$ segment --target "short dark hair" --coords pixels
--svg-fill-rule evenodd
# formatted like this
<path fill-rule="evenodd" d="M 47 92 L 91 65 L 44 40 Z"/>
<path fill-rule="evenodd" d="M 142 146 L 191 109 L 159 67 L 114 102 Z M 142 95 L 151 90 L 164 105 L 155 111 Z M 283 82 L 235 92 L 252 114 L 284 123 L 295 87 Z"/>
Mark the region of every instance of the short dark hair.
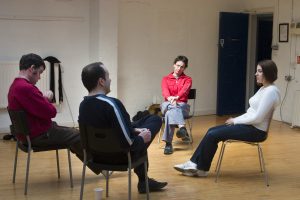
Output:
<path fill-rule="evenodd" d="M 103 67 L 103 63 L 101 62 L 96 62 L 88 65 L 83 68 L 81 75 L 82 82 L 85 87 L 89 92 L 93 90 L 93 89 L 97 87 L 97 85 L 99 78 L 103 78 L 105 81 L 105 73 L 106 73 Z"/>
<path fill-rule="evenodd" d="M 188 66 L 188 58 L 186 56 L 180 55 L 176 57 L 173 63 L 174 64 L 176 64 L 176 62 L 181 61 L 185 64 L 185 68 L 189 67 Z"/>
<path fill-rule="evenodd" d="M 33 53 L 28 53 L 30 54 L 26 54 L 21 57 L 19 64 L 19 69 L 21 70 L 25 70 L 29 68 L 33 65 L 34 65 L 34 69 L 40 68 L 42 66 L 45 70 L 45 66 L 46 67 L 43 59 L 38 55 Z"/>
<path fill-rule="evenodd" d="M 258 65 L 260 65 L 262 69 L 263 74 L 265 78 L 268 82 L 273 83 L 276 79 L 277 81 L 277 76 L 278 70 L 276 65 L 274 61 L 270 60 L 263 60 L 259 62 L 258 61 Z"/>

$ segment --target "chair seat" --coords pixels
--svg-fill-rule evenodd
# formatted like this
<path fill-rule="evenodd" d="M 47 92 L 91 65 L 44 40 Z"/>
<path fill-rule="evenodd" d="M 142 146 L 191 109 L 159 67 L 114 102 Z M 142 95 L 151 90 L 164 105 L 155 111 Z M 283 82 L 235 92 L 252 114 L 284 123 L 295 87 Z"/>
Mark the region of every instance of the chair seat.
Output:
<path fill-rule="evenodd" d="M 50 151 L 53 150 L 67 149 L 70 147 L 67 145 L 53 145 L 51 146 L 46 146 L 42 147 L 36 146 L 31 146 L 31 148 L 33 151 L 34 152 Z M 22 151 L 28 153 L 28 145 L 23 143 L 19 143 L 18 146 Z"/>
<path fill-rule="evenodd" d="M 128 169 L 128 162 L 127 162 L 123 164 L 121 163 L 120 165 L 119 163 L 115 164 L 109 164 L 94 162 L 91 160 L 89 160 L 88 163 L 92 163 L 94 166 L 98 167 L 103 170 L 114 171 L 127 171 Z M 147 159 L 147 155 L 141 157 L 136 160 L 133 160 L 131 164 L 131 167 L 134 168 L 144 163 Z"/>
<path fill-rule="evenodd" d="M 260 142 L 251 142 L 239 140 L 233 140 L 229 139 L 231 140 L 227 140 L 223 142 L 230 143 L 243 143 L 251 145 L 258 145 L 260 143 L 266 141 L 264 140 Z"/>

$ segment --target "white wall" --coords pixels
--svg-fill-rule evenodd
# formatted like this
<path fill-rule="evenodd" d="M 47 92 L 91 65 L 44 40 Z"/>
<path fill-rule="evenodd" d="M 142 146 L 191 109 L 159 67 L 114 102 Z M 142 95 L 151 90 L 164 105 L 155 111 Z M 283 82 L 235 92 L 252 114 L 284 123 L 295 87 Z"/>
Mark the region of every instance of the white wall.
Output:
<path fill-rule="evenodd" d="M 117 96 L 118 36 L 118 0 L 91 0 L 87 1 L 77 0 L 14 0 L 1 0 L 0 13 L 0 62 L 13 61 L 18 61 L 22 55 L 31 52 L 39 54 L 43 57 L 50 56 L 55 56 L 62 62 L 63 74 L 63 83 L 67 96 L 64 97 L 64 102 L 59 113 L 54 120 L 63 125 L 73 126 L 73 119 L 77 124 L 78 112 L 78 107 L 83 97 L 87 93 L 82 85 L 80 76 L 82 67 L 92 62 L 98 61 L 102 61 L 109 69 L 112 82 L 112 96 Z M 7 112 L 4 110 L 0 110 L 0 132 L 7 132 L 10 122 Z M 66 99 L 68 99 L 71 110 L 68 107 Z"/>
<path fill-rule="evenodd" d="M 117 97 L 118 91 L 118 36 L 118 19 L 119 6 L 118 0 L 90 0 L 91 4 L 90 5 L 90 62 L 97 62 L 102 61 L 108 69 L 112 80 L 111 85 L 111 93 L 108 95 L 112 96 Z"/>
<path fill-rule="evenodd" d="M 81 69 L 89 60 L 89 2 L 80 0 L 66 1 L 44 0 L 29 0 L 25 1 L 19 0 L 1 0 L 0 13 L 0 61 L 19 61 L 21 55 L 32 52 L 40 55 L 43 57 L 50 56 L 55 56 L 62 62 L 63 76 L 63 83 L 71 108 L 75 121 L 77 121 L 78 111 L 78 106 L 84 93 L 80 78 Z M 72 125 L 72 119 L 68 108 L 66 105 L 66 97 L 61 111 L 54 120 L 65 124 Z M 10 123 L 6 111 L 0 112 L 0 130 L 5 131 Z"/>
<path fill-rule="evenodd" d="M 18 61 L 21 55 L 30 52 L 38 53 L 43 57 L 51 55 L 61 59 L 63 68 L 63 82 L 75 121 L 77 121 L 78 111 L 78 106 L 86 92 L 81 83 L 80 76 L 82 67 L 93 61 L 102 61 L 109 69 L 112 80 L 112 96 L 119 97 L 123 102 L 131 115 L 132 115 L 150 105 L 155 97 L 161 97 L 160 79 L 172 70 L 173 59 L 179 54 L 183 54 L 189 57 L 190 63 L 186 73 L 193 78 L 193 87 L 198 89 L 198 99 L 196 107 L 197 114 L 215 114 L 216 106 L 217 74 L 217 46 L 219 11 L 237 12 L 241 11 L 262 12 L 274 12 L 274 26 L 277 27 L 278 23 L 291 21 L 292 0 L 279 0 L 279 7 L 277 7 L 278 0 L 228 0 L 224 1 L 186 0 L 92 0 L 88 1 L 76 0 L 63 1 L 59 0 L 1 0 L 0 15 L 0 61 Z M 295 52 L 300 52 L 297 37 L 292 35 L 289 43 L 279 43 L 279 51 L 273 51 L 272 55 L 279 68 L 279 78 L 276 83 L 284 96 L 285 86 L 284 75 L 291 73 L 294 79 L 289 85 L 286 102 L 282 108 L 284 121 L 291 121 L 294 90 L 299 90 L 299 67 L 292 64 Z M 73 124 L 65 101 L 61 111 L 55 119 L 62 124 Z M 6 111 L 0 111 L 0 131 L 7 129 L 10 123 Z M 296 20 L 300 20 L 300 16 L 296 11 L 300 6 L 299 0 L 294 0 L 293 16 Z M 277 32 L 274 28 L 275 43 L 277 43 Z M 275 116 L 279 118 L 278 111 Z"/>
<path fill-rule="evenodd" d="M 126 106 L 130 114 L 133 114 L 140 110 L 144 109 L 151 104 L 155 96 L 161 97 L 161 78 L 172 71 L 172 64 L 175 57 L 180 54 L 186 55 L 189 59 L 189 67 L 185 72 L 193 78 L 193 88 L 197 89 L 197 97 L 196 114 L 215 114 L 216 106 L 217 80 L 217 63 L 218 59 L 217 54 L 219 11 L 238 11 L 242 9 L 239 5 L 239 1 L 197 0 L 147 0 L 129 1 L 123 0 L 120 4 L 119 49 L 119 81 L 118 85 L 119 91 L 119 96 Z"/>

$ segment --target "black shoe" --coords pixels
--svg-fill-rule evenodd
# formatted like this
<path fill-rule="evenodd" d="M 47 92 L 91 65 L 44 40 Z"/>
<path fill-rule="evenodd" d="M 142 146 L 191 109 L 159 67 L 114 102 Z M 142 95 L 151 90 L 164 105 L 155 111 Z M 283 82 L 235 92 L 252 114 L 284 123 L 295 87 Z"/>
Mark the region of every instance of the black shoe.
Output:
<path fill-rule="evenodd" d="M 159 191 L 163 189 L 168 183 L 166 182 L 159 182 L 151 178 L 148 178 L 149 188 L 149 192 Z M 146 193 L 146 186 L 145 181 L 139 181 L 138 184 L 137 188 L 138 188 L 139 193 Z"/>
<path fill-rule="evenodd" d="M 169 155 L 173 153 L 173 148 L 171 143 L 166 143 L 166 145 L 164 149 L 164 154 Z"/>
<path fill-rule="evenodd" d="M 179 138 L 183 138 L 188 137 L 188 133 L 186 128 L 184 127 L 183 127 L 179 128 L 180 129 L 176 132 L 176 136 Z"/>

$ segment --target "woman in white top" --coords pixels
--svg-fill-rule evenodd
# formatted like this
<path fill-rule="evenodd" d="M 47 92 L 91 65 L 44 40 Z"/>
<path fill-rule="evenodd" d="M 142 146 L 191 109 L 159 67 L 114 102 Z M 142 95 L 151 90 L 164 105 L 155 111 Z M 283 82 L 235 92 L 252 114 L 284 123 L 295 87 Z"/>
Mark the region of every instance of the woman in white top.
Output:
<path fill-rule="evenodd" d="M 256 74 L 255 73 L 257 84 L 262 86 L 256 93 L 254 96 L 249 99 L 249 104 L 250 106 L 246 113 L 236 118 L 229 118 L 224 125 L 220 125 L 209 129 L 189 161 L 182 164 L 175 165 L 174 168 L 179 171 L 184 175 L 189 176 L 207 176 L 213 158 L 218 147 L 218 142 L 230 139 L 254 142 L 260 142 L 265 140 L 267 136 L 267 131 L 273 111 L 280 102 L 280 94 L 278 88 L 273 83 L 277 78 L 277 65 L 271 60 L 263 60 L 258 63 Z"/>

